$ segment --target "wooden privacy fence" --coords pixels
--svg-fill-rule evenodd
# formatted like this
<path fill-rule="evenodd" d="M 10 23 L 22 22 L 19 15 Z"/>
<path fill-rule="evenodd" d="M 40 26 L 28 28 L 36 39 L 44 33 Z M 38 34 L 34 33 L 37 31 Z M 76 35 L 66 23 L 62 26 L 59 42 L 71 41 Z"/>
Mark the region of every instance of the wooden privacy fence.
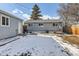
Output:
<path fill-rule="evenodd" d="M 71 28 L 72 34 L 77 35 L 79 35 L 79 25 L 72 25 Z"/>

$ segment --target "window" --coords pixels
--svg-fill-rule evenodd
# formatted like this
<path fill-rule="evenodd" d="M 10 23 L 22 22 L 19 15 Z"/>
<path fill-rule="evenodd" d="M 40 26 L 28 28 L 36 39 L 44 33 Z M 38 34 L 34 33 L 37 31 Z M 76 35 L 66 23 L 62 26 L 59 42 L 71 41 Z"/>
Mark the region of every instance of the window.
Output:
<path fill-rule="evenodd" d="M 2 22 L 1 21 L 2 24 L 0 25 L 5 26 L 9 26 L 10 25 L 9 21 L 10 23 L 9 18 L 9 17 L 2 15 L 2 20 L 1 18 Z"/>
<path fill-rule="evenodd" d="M 57 23 L 53 23 L 53 26 L 57 26 Z"/>
<path fill-rule="evenodd" d="M 30 24 L 27 25 L 30 26 Z"/>
<path fill-rule="evenodd" d="M 29 27 L 33 25 L 32 24 L 28 24 Z"/>
<path fill-rule="evenodd" d="M 40 23 L 39 26 L 40 26 L 44 25 Z"/>
<path fill-rule="evenodd" d="M 53 26 L 55 26 L 55 23 L 53 23 Z"/>
<path fill-rule="evenodd" d="M 9 25 L 9 20 L 10 19 L 6 18 L 6 25 Z"/>
<path fill-rule="evenodd" d="M 5 25 L 5 17 L 2 17 L 2 25 Z"/>

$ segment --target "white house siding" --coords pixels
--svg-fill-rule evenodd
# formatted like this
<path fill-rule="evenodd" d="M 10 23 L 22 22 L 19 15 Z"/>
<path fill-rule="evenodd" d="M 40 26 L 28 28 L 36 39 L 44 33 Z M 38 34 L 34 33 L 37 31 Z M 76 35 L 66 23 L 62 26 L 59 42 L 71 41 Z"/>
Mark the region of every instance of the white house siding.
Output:
<path fill-rule="evenodd" d="M 10 18 L 10 27 L 5 27 L 1 26 L 1 12 L 0 15 L 0 39 L 3 39 L 8 37 L 15 36 L 18 34 L 18 26 L 19 22 L 23 22 L 22 21 L 15 18 L 9 16 Z"/>
<path fill-rule="evenodd" d="M 50 22 L 42 23 L 43 22 L 37 23 L 32 22 L 30 23 L 29 22 L 27 27 L 28 32 L 40 32 L 53 31 L 58 31 L 62 30 L 63 26 L 63 25 L 62 21 L 60 24 L 60 22 L 56 22 L 48 23 Z M 53 23 L 57 23 L 57 26 L 53 26 Z M 39 25 L 39 24 L 44 24 L 40 26 Z M 30 27 L 29 25 L 30 24 Z"/>

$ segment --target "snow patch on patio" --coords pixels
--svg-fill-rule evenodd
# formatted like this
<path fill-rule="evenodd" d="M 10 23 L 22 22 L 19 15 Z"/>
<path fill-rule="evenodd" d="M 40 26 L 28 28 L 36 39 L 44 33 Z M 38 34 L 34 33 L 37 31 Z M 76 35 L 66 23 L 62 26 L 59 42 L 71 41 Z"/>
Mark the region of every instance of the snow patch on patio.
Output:
<path fill-rule="evenodd" d="M 22 37 L 24 36 L 19 36 L 19 39 L 15 41 L 12 42 L 0 47 L 0 55 L 13 55 L 11 56 L 16 55 L 24 55 L 21 53 L 27 53 L 25 55 L 31 56 L 30 55 L 34 56 L 32 55 L 37 56 L 66 56 L 68 55 L 64 52 L 62 51 L 64 50 L 62 46 L 57 42 L 53 39 L 55 38 L 51 39 L 53 38 L 48 36 L 44 37 L 46 36 L 43 37 L 39 35 L 28 35 L 26 36 Z M 14 38 L 13 37 L 13 39 L 14 39 Z M 29 53 L 29 54 L 28 55 L 28 53 Z"/>

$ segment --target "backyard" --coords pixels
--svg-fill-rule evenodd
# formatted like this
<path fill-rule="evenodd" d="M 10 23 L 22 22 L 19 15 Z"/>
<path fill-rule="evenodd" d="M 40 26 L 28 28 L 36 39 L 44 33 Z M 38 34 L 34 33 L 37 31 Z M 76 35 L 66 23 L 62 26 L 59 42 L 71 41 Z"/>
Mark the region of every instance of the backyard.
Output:
<path fill-rule="evenodd" d="M 71 45 L 71 44 L 63 42 L 61 38 L 61 37 L 56 36 L 52 35 L 54 36 L 43 34 L 31 35 L 29 34 L 25 36 L 18 36 L 14 38 L 11 38 L 8 40 L 13 39 L 11 40 L 16 39 L 18 39 L 14 41 L 4 45 L 0 47 L 0 55 L 5 56 L 68 56 L 75 55 L 79 55 L 78 51 L 79 53 L 79 51 L 78 47 L 74 46 Z"/>

